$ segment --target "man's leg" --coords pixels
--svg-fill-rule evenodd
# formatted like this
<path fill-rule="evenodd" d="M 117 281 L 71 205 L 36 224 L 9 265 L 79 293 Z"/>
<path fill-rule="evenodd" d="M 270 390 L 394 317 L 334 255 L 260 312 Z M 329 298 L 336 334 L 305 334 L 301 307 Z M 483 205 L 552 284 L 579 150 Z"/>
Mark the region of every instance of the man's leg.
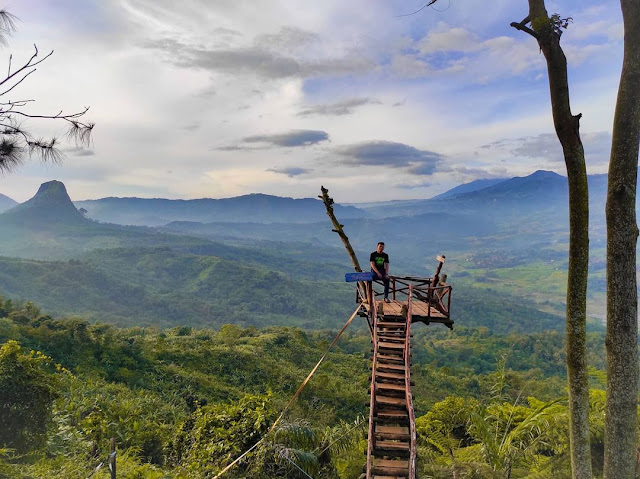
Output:
<path fill-rule="evenodd" d="M 390 280 L 388 275 L 385 275 L 383 279 L 384 285 L 384 298 L 387 299 L 388 299 L 390 287 Z"/>
<path fill-rule="evenodd" d="M 372 267 L 371 271 L 373 275 L 373 279 L 376 280 L 382 280 L 384 285 L 385 299 L 388 295 L 389 284 L 388 277 L 378 275 L 374 269 Z"/>

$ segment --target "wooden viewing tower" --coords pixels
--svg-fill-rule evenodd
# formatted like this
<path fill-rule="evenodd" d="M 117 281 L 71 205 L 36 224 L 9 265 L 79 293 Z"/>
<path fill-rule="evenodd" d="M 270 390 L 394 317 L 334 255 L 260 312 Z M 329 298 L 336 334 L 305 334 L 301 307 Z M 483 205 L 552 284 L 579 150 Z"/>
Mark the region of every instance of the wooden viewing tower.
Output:
<path fill-rule="evenodd" d="M 361 305 L 358 314 L 367 319 L 372 337 L 372 355 L 370 394 L 370 409 L 366 471 L 360 479 L 416 479 L 417 439 L 411 389 L 411 326 L 413 322 L 442 323 L 452 330 L 453 322 L 450 317 L 451 286 L 439 280 L 439 274 L 445 257 L 438 257 L 439 263 L 436 273 L 432 278 L 409 276 L 390 276 L 390 289 L 391 299 L 389 303 L 382 301 L 382 294 L 374 291 L 373 282 L 382 285 L 382 281 L 371 281 L 371 273 L 352 273 L 346 275 L 346 281 L 360 281 L 357 290 L 357 300 Z"/>

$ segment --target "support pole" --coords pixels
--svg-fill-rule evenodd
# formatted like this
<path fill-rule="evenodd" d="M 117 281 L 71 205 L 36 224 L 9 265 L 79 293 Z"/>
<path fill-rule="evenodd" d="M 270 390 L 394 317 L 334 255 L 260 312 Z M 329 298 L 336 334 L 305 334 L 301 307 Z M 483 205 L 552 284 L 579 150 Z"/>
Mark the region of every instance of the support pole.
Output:
<path fill-rule="evenodd" d="M 110 473 L 110 478 L 112 479 L 116 479 L 116 445 L 115 438 L 111 438 L 110 443 L 109 467 Z"/>

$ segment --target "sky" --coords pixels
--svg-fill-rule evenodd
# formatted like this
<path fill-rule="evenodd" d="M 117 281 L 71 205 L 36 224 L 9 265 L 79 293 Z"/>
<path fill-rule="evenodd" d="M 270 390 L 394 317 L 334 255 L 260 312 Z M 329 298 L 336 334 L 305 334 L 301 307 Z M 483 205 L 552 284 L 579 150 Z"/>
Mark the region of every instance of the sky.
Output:
<path fill-rule="evenodd" d="M 14 69 L 28 60 L 37 44 L 40 58 L 53 49 L 54 53 L 2 100 L 31 100 L 23 110 L 31 114 L 52 115 L 90 109 L 84 118 L 96 124 L 91 145 L 82 149 L 67 141 L 61 148 L 66 157 L 61 164 L 42 164 L 36 157 L 15 171 L 0 177 L 0 192 L 20 202 L 31 198 L 43 181 L 62 180 L 73 200 L 120 196 L 176 198 L 225 198 L 257 192 L 299 198 L 317 196 L 323 184 L 338 203 L 351 203 L 432 197 L 462 183 L 484 178 L 522 177 L 542 168 L 564 174 L 564 163 L 552 123 L 545 61 L 534 39 L 508 25 L 525 17 L 528 3 L 523 0 L 439 0 L 431 8 L 417 0 L 253 0 L 249 3 L 235 0 L 7 0 L 4 8 L 18 17 L 17 30 L 0 49 L 0 60 Z M 560 39 L 568 59 L 572 112 L 582 113 L 581 128 L 589 174 L 607 172 L 613 115 L 622 58 L 623 23 L 618 2 L 567 0 L 547 3 L 547 11 L 573 20 Z M 35 137 L 65 136 L 63 121 L 31 120 L 23 124 Z"/>

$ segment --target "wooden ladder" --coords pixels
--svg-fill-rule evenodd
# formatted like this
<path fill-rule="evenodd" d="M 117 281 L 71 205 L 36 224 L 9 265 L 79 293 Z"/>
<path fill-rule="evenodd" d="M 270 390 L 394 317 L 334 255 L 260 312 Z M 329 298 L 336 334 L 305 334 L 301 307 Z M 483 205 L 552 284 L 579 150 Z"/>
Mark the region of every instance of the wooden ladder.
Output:
<path fill-rule="evenodd" d="M 372 341 L 373 347 L 369 428 L 366 470 L 366 479 L 415 479 L 417 445 L 414 413 L 411 392 L 410 364 L 411 312 L 411 301 L 407 301 L 406 316 L 379 315 L 374 303 L 370 308 L 373 328 Z M 408 298 L 412 298 L 410 289 Z"/>

